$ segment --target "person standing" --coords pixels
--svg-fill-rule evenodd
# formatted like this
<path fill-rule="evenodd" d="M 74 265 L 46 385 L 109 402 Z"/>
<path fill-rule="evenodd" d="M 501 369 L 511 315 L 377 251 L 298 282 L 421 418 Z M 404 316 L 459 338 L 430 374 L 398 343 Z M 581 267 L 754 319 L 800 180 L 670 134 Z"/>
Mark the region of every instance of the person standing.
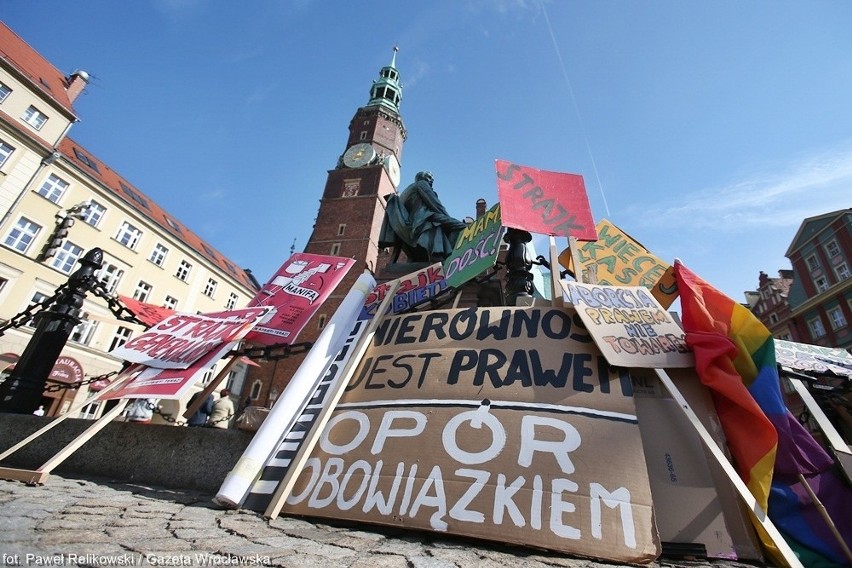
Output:
<path fill-rule="evenodd" d="M 45 414 L 45 410 L 43 405 L 40 405 L 33 413 L 33 415 L 40 416 L 44 416 Z"/>
<path fill-rule="evenodd" d="M 191 427 L 201 427 L 205 426 L 213 409 L 214 401 L 212 394 L 209 394 L 195 413 L 187 420 L 187 425 Z M 198 391 L 190 397 L 187 407 L 191 407 L 203 392 L 204 391 Z"/>
<path fill-rule="evenodd" d="M 126 419 L 128 422 L 141 423 L 151 423 L 155 409 L 158 409 L 157 399 L 137 398 L 128 406 L 126 413 Z"/>
<path fill-rule="evenodd" d="M 210 427 L 225 429 L 229 428 L 229 423 L 234 414 L 235 410 L 233 402 L 230 398 L 230 392 L 227 388 L 220 391 L 220 398 L 214 402 L 212 411 L 206 424 Z"/>

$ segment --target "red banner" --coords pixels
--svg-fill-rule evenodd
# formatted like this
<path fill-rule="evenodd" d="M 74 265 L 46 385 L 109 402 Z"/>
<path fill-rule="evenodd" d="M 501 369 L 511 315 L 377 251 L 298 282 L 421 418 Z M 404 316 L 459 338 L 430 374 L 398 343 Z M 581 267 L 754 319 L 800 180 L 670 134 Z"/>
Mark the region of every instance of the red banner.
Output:
<path fill-rule="evenodd" d="M 268 345 L 285 343 L 289 344 L 293 343 L 310 318 L 315 314 L 319 307 L 339 284 L 355 262 L 353 259 L 304 253 L 296 253 L 287 260 L 249 303 L 249 307 L 266 306 L 273 308 L 246 337 L 247 341 Z"/>
<path fill-rule="evenodd" d="M 150 304 L 125 296 L 119 295 L 120 301 L 142 322 L 149 327 L 155 325 L 167 317 L 175 313 L 175 311 L 171 309 Z"/>
<path fill-rule="evenodd" d="M 241 339 L 262 318 L 266 315 L 268 308 L 244 308 L 244 309 L 208 314 L 195 314 L 177 313 L 168 317 L 139 336 L 112 350 L 110 354 L 128 361 L 162 369 L 182 369 L 188 367 L 201 357 L 223 344 Z"/>
<path fill-rule="evenodd" d="M 125 385 L 105 396 L 104 400 L 127 398 L 148 398 L 172 400 L 180 399 L 193 384 L 202 379 L 207 372 L 223 357 L 232 349 L 236 347 L 237 342 L 225 343 L 210 351 L 184 369 L 170 369 L 146 368 Z"/>
<path fill-rule="evenodd" d="M 582 176 L 573 174 L 540 170 L 502 160 L 496 160 L 496 167 L 498 194 L 502 212 L 502 222 L 504 226 L 520 229 L 535 233 L 575 238 L 586 241 L 597 241 L 597 234 Z"/>

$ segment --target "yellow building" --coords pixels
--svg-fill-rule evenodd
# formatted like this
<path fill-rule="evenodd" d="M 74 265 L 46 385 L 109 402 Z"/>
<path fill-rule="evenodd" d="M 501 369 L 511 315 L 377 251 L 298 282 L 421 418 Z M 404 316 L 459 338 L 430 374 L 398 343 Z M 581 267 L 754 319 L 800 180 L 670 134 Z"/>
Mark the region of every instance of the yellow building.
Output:
<path fill-rule="evenodd" d="M 52 295 L 80 265 L 76 261 L 94 247 L 104 250 L 104 263 L 97 275 L 112 299 L 124 296 L 189 313 L 212 312 L 244 306 L 259 287 L 249 271 L 240 269 L 91 152 L 67 136 L 77 119 L 72 105 L 89 80 L 86 72 L 78 71 L 66 77 L 0 21 L 0 237 L 0 324 L 19 322 L 15 316 Z M 75 329 L 50 377 L 60 383 L 84 382 L 80 389 L 47 389 L 44 400 L 47 416 L 64 413 L 90 396 L 102 383 L 84 384 L 93 377 L 120 370 L 122 363 L 107 352 L 143 331 L 143 326 L 117 319 L 107 300 L 89 293 L 81 310 L 83 319 Z M 0 369 L 7 373 L 32 338 L 34 322 L 7 329 L 0 337 Z M 244 363 L 234 366 L 227 384 L 238 393 L 246 371 Z M 177 417 L 184 405 L 184 401 L 163 401 L 163 413 Z M 103 413 L 102 405 L 92 404 L 79 411 L 78 417 L 95 418 Z"/>

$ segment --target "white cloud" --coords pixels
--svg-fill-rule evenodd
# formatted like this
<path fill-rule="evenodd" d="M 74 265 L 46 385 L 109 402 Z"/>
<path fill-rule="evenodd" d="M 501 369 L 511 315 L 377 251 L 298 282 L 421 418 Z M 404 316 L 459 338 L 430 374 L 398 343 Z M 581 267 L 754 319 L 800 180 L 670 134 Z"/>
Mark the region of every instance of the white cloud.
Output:
<path fill-rule="evenodd" d="M 712 228 L 717 231 L 738 232 L 759 227 L 779 227 L 796 226 L 805 218 L 848 207 L 852 204 L 850 188 L 852 188 L 852 147 L 848 146 L 806 156 L 790 163 L 777 165 L 770 171 L 765 168 L 728 185 L 680 195 L 677 201 L 661 205 L 657 211 L 649 211 L 645 208 L 640 217 L 659 224 L 679 223 L 688 220 L 687 227 L 694 229 Z"/>

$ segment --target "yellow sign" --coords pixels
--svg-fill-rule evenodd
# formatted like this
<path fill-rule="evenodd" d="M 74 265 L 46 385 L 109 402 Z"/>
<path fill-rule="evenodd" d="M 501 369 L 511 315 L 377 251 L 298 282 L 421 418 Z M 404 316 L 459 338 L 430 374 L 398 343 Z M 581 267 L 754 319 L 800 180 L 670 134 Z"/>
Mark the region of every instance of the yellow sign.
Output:
<path fill-rule="evenodd" d="M 660 303 L 662 307 L 667 309 L 674 301 L 677 296 L 677 287 L 673 267 L 651 253 L 631 237 L 606 219 L 601 219 L 596 226 L 599 240 L 585 242 L 576 250 L 580 265 L 580 275 L 594 273 L 594 278 L 584 277 L 578 279 L 588 283 L 618 286 L 642 286 L 650 289 L 652 294 Z M 574 268 L 570 249 L 566 249 L 559 256 L 559 263 L 573 273 L 577 273 Z"/>

